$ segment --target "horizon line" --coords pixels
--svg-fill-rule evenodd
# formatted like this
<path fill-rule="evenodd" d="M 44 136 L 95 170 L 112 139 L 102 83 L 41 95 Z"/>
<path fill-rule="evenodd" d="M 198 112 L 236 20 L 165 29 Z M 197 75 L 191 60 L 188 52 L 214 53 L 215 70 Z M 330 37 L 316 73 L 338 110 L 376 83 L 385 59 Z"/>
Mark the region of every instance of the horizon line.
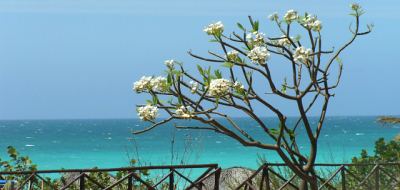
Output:
<path fill-rule="evenodd" d="M 122 118 L 30 118 L 20 119 L 16 118 L 10 119 L 0 119 L 0 121 L 51 121 L 70 120 L 141 120 L 137 117 L 133 118 L 124 118 L 120 117 Z M 400 115 L 392 114 L 387 115 L 383 114 L 381 115 L 332 115 L 326 116 L 327 118 L 332 117 L 378 117 L 387 116 L 400 117 Z M 231 117 L 235 119 L 249 118 L 250 117 L 235 116 Z M 260 116 L 260 118 L 275 118 L 275 116 Z M 290 118 L 297 118 L 300 116 L 295 116 L 290 115 L 286 117 Z M 317 115 L 312 115 L 308 117 L 320 117 Z M 160 117 L 160 119 L 164 119 L 167 117 Z M 221 117 L 217 117 L 215 118 L 219 118 Z"/>

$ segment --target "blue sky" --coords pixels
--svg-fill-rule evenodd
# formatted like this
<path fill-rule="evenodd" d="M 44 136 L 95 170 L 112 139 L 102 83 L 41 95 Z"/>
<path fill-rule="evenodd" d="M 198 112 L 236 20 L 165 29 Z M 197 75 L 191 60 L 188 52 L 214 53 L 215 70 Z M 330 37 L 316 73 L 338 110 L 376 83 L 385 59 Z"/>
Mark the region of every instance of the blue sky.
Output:
<path fill-rule="evenodd" d="M 228 30 L 232 30 L 237 21 L 245 21 L 248 14 L 262 21 L 262 27 L 271 26 L 266 16 L 275 11 L 282 14 L 289 9 L 295 9 L 300 12 L 305 11 L 317 14 L 324 24 L 323 34 L 327 37 L 326 44 L 338 45 L 349 37 L 348 25 L 352 20 L 348 15 L 350 1 L 294 1 L 252 0 L 248 1 L 230 0 L 211 1 L 177 0 L 164 1 L 160 0 L 132 1 L 124 0 L 77 0 L 73 1 L 55 0 L 1 0 L 0 8 L 0 119 L 45 119 L 68 118 L 136 118 L 135 104 L 140 104 L 144 99 L 131 91 L 132 83 L 143 75 L 157 74 L 162 73 L 163 61 L 172 58 L 188 63 L 198 63 L 186 54 L 187 50 L 191 49 L 197 52 L 204 52 L 213 46 L 207 42 L 208 38 L 202 31 L 203 27 L 211 22 L 220 20 L 224 22 Z M 375 28 L 371 35 L 359 39 L 342 57 L 345 63 L 342 82 L 330 106 L 328 115 L 400 115 L 400 84 L 397 41 L 400 28 L 398 24 L 400 20 L 400 2 L 393 0 L 360 1 L 367 13 L 363 19 L 366 23 L 375 23 Z M 295 114 L 288 106 L 288 115 Z"/>

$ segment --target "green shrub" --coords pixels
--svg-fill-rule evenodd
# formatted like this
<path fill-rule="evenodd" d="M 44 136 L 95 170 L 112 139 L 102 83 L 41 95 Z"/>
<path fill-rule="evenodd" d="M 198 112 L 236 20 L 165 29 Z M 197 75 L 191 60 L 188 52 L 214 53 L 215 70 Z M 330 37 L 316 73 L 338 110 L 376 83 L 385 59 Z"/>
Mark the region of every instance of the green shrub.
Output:
<path fill-rule="evenodd" d="M 393 140 L 386 142 L 382 137 L 375 142 L 375 149 L 373 155 L 369 155 L 366 150 L 362 150 L 360 156 L 352 159 L 352 164 L 379 164 L 400 162 L 400 141 Z M 382 171 L 379 176 L 380 184 L 381 189 L 392 189 L 394 185 L 394 180 L 389 177 L 390 175 L 397 179 L 400 179 L 400 165 L 388 165 L 390 166 L 381 165 L 380 167 Z M 375 165 L 370 165 L 366 166 L 355 166 L 349 167 L 349 171 L 357 176 L 362 179 L 364 179 L 370 173 L 374 166 Z M 347 181 L 349 185 L 355 189 L 357 189 L 358 185 L 358 181 L 354 178 L 349 178 Z M 375 181 L 375 176 L 373 173 L 367 181 L 367 184 L 374 185 Z M 400 188 L 399 184 L 396 186 Z"/>

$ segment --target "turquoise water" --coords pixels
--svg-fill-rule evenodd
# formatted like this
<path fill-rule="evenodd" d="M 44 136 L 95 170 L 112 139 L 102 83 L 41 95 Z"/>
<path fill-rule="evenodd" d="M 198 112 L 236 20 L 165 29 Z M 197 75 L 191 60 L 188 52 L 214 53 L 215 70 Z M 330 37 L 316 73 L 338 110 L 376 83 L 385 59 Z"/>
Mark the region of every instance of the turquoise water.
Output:
<path fill-rule="evenodd" d="M 120 119 L 109 119 L 107 120 L 38 120 L 0 121 L 0 157 L 4 159 L 6 155 L 6 147 L 10 145 L 14 146 L 24 155 L 29 155 L 34 162 L 38 164 L 40 169 L 78 168 L 105 167 L 119 167 L 128 166 L 129 159 L 138 159 L 141 165 L 176 164 L 188 163 L 192 164 L 209 163 L 217 163 L 224 167 L 241 165 L 239 166 L 257 167 L 257 157 L 261 155 L 273 162 L 279 162 L 277 155 L 270 151 L 242 147 L 238 142 L 222 135 L 206 131 L 176 130 L 171 123 L 144 134 L 138 135 L 132 135 L 131 130 L 146 127 L 145 123 L 138 120 Z M 318 162 L 348 162 L 354 156 L 358 155 L 362 149 L 373 150 L 374 143 L 380 136 L 390 140 L 400 132 L 400 126 L 385 127 L 375 122 L 376 117 L 328 117 L 319 142 Z M 242 118 L 235 121 L 249 131 L 257 139 L 268 142 L 267 138 L 255 122 Z M 304 142 L 304 135 L 299 135 L 298 139 L 302 150 L 307 150 L 308 145 Z M 177 125 L 191 125 L 198 126 L 197 123 L 186 121 L 177 123 Z M 269 125 L 277 126 L 276 122 L 271 118 L 264 119 Z M 288 123 L 293 123 L 296 118 L 290 118 Z"/>

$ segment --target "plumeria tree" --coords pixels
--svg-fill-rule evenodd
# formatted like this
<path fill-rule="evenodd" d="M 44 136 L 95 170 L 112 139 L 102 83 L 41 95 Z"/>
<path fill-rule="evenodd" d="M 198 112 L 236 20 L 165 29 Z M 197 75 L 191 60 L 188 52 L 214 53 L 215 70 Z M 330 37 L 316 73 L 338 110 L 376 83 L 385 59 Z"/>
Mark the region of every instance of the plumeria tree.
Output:
<path fill-rule="evenodd" d="M 318 140 L 322 131 L 329 101 L 334 95 L 334 89 L 338 87 L 342 72 L 342 63 L 338 57 L 357 37 L 370 33 L 372 26 L 368 24 L 365 31 L 360 31 L 360 17 L 364 12 L 358 4 L 351 4 L 351 14 L 355 20 L 354 25 L 350 25 L 350 40 L 338 49 L 323 49 L 322 23 L 317 17 L 307 13 L 301 14 L 293 10 L 286 11 L 282 19 L 276 12 L 269 17 L 278 30 L 280 34 L 276 36 L 267 36 L 259 30 L 259 21 L 255 21 L 249 16 L 250 28 L 245 28 L 241 23 L 237 24 L 240 32 L 234 32 L 228 35 L 224 33 L 224 26 L 221 21 L 205 26 L 204 32 L 211 37 L 211 42 L 216 43 L 220 48 L 220 52 L 209 51 L 209 56 L 205 57 L 189 52 L 192 57 L 210 64 L 219 64 L 224 66 L 224 70 L 216 70 L 198 65 L 198 73 L 190 73 L 182 63 L 172 60 L 165 61 L 167 69 L 166 76 L 145 76 L 135 83 L 133 88 L 136 93 L 148 93 L 152 98 L 145 104 L 137 106 L 138 115 L 142 120 L 152 123 L 149 127 L 133 132 L 138 134 L 148 131 L 174 120 L 193 120 L 201 122 L 205 126 L 176 126 L 180 128 L 209 130 L 229 136 L 246 146 L 275 151 L 288 166 L 303 182 L 302 188 L 317 189 L 317 178 L 314 168 L 318 146 Z M 224 110 L 229 109 L 242 113 L 253 120 L 260 126 L 265 138 L 261 139 L 254 138 L 248 131 L 249 126 L 241 126 Z M 292 102 L 299 115 L 297 122 L 293 125 L 289 125 L 286 114 L 276 105 L 278 100 Z M 272 63 L 271 58 L 284 62 L 288 67 L 287 78 L 282 82 L 273 77 Z M 261 118 L 262 114 L 256 112 L 261 109 L 265 114 L 267 110 L 273 114 L 279 122 L 279 126 L 272 126 Z M 304 132 L 309 145 L 309 150 L 299 149 L 299 144 L 296 139 L 300 132 Z M 310 121 L 310 108 L 318 109 L 319 120 L 315 125 Z M 300 36 L 292 37 L 293 27 L 298 29 L 294 31 L 305 33 L 304 41 Z M 165 112 L 168 117 L 164 119 L 157 119 L 161 111 Z M 274 96 L 273 100 L 268 96 Z"/>

